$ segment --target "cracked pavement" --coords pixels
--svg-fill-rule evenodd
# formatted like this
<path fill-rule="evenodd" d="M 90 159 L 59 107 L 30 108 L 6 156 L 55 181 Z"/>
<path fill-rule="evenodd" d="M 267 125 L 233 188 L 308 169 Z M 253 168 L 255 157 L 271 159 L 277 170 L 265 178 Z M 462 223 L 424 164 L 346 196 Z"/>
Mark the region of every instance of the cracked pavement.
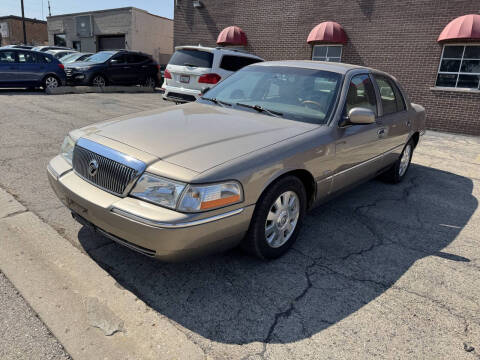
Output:
<path fill-rule="evenodd" d="M 162 101 L 159 94 L 92 94 L 47 96 L 35 94 L 14 93 L 0 97 L 0 124 L 4 130 L 0 135 L 0 186 L 55 229 L 67 240 L 86 253 L 115 278 L 121 288 L 135 294 L 203 349 L 206 358 L 219 359 L 368 359 L 375 358 L 428 359 L 480 359 L 480 234 L 480 212 L 477 207 L 480 194 L 480 138 L 427 132 L 414 153 L 412 165 L 404 182 L 396 186 L 373 180 L 311 211 L 297 242 L 287 255 L 275 261 L 262 262 L 235 250 L 184 264 L 163 264 L 128 250 L 76 224 L 54 195 L 44 174 L 48 160 L 58 152 L 63 137 L 69 130 L 125 113 L 172 105 Z"/>

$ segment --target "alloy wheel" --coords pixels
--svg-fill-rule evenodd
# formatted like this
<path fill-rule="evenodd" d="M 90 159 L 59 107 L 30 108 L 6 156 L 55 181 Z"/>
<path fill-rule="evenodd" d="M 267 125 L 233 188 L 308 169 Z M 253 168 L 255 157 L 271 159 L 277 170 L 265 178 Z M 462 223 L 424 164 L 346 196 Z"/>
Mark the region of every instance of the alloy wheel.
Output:
<path fill-rule="evenodd" d="M 399 169 L 399 176 L 401 177 L 405 174 L 410 162 L 411 153 L 411 149 L 412 149 L 410 144 L 407 144 L 403 152 L 402 156 L 400 160 Z"/>
<path fill-rule="evenodd" d="M 148 77 L 145 82 L 145 87 L 150 88 L 154 88 L 156 84 L 154 79 L 152 77 Z"/>
<path fill-rule="evenodd" d="M 92 82 L 94 86 L 99 87 L 104 87 L 106 84 L 105 79 L 101 76 L 96 76 L 93 80 Z"/>
<path fill-rule="evenodd" d="M 275 248 L 281 247 L 283 245 L 289 240 L 295 230 L 299 218 L 300 210 L 300 202 L 297 194 L 292 191 L 286 191 L 279 196 L 272 205 L 269 210 L 265 224 L 265 237 L 266 241 L 270 247 Z"/>
<path fill-rule="evenodd" d="M 59 84 L 57 79 L 55 77 L 51 76 L 50 76 L 45 79 L 45 87 L 48 89 L 52 89 L 57 88 Z"/>

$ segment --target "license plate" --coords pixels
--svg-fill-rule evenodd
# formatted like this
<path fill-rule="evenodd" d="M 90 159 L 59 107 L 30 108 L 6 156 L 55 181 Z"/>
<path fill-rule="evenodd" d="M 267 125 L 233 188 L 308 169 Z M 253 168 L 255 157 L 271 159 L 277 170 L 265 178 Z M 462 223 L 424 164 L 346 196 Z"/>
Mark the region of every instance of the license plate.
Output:
<path fill-rule="evenodd" d="M 190 76 L 188 75 L 181 75 L 180 78 L 180 82 L 185 83 L 189 83 L 190 80 Z"/>

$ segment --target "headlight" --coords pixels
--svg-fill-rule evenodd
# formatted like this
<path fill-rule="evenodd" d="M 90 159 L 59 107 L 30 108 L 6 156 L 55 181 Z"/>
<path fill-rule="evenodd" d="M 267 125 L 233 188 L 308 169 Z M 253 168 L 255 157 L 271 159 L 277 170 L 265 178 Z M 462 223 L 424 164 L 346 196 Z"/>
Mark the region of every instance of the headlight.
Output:
<path fill-rule="evenodd" d="M 197 212 L 215 209 L 240 202 L 243 200 L 242 188 L 239 183 L 231 181 L 223 183 L 208 185 L 188 185 L 179 203 L 178 210 L 188 212 Z"/>
<path fill-rule="evenodd" d="M 130 195 L 168 208 L 175 209 L 179 198 L 186 185 L 182 183 L 146 173 L 141 177 L 132 191 Z"/>
<path fill-rule="evenodd" d="M 66 136 L 63 142 L 61 149 L 61 154 L 64 159 L 71 165 L 72 165 L 73 153 L 75 142 L 70 136 Z"/>
<path fill-rule="evenodd" d="M 91 66 L 87 66 L 83 67 L 79 67 L 75 68 L 75 70 L 82 71 L 86 71 L 90 70 Z"/>

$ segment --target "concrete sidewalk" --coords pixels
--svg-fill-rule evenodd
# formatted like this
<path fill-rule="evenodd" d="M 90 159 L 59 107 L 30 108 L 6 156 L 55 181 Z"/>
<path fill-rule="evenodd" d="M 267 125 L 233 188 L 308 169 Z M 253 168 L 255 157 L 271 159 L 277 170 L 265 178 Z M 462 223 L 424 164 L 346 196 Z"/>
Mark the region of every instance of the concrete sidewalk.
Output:
<path fill-rule="evenodd" d="M 98 266 L 87 256 L 75 248 L 35 215 L 27 210 L 10 195 L 0 189 L 0 270 L 10 279 L 39 316 L 71 355 L 75 359 L 204 359 L 203 351 L 191 341 L 178 329 L 179 325 L 152 310 L 135 296 L 121 287 L 114 279 Z"/>

